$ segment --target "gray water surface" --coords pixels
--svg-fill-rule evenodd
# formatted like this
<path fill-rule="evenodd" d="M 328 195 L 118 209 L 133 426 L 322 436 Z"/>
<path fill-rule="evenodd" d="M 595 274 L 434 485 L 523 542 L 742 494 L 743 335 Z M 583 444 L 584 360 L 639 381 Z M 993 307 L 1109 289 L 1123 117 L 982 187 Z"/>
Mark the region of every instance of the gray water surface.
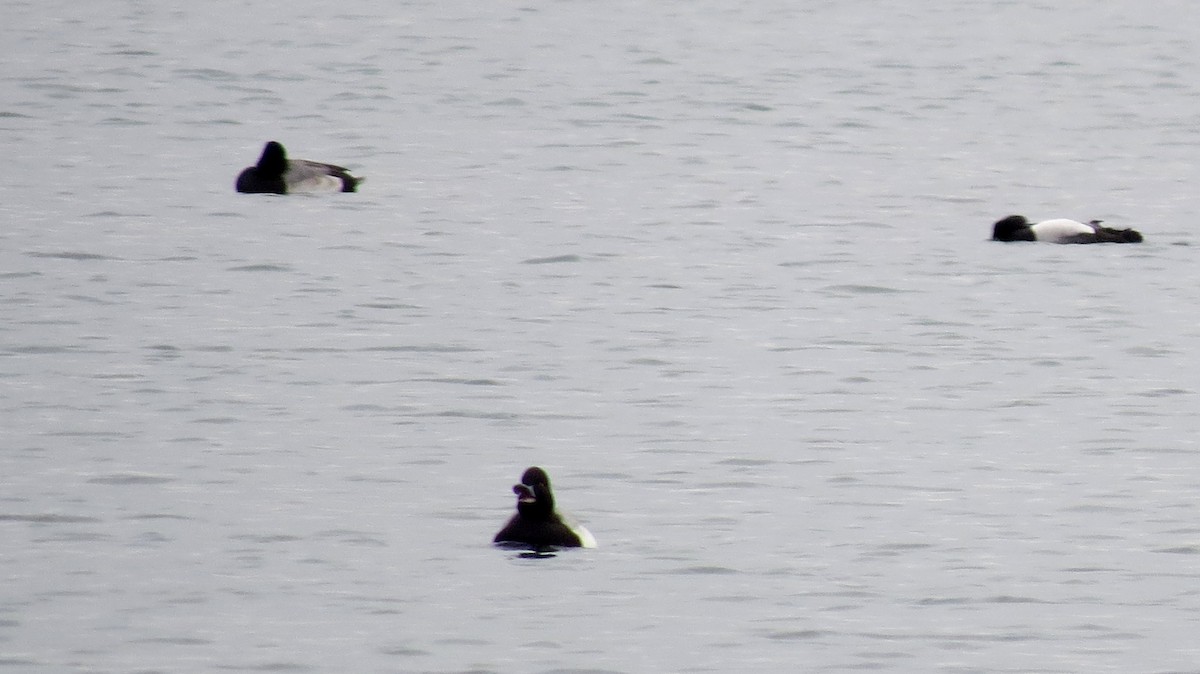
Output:
<path fill-rule="evenodd" d="M 0 186 L 0 672 L 290 672 L 1200 672 L 1199 400 L 1200 272 L 1193 249 L 1200 119 L 1200 25 L 1193 2 L 670 2 L 286 4 L 94 2 L 3 2 L 0 140 L 8 169 Z M 599 548 L 532 560 L 489 545 L 514 506 L 510 485 L 532 464 L 551 472 L 560 502 L 597 536 Z M 274 138 L 296 157 L 342 164 L 368 179 L 359 194 L 283 197 L 234 194 L 233 179 Z M 1009 214 L 1102 220 L 1146 234 L 1140 247 L 990 243 L 990 223 Z"/>

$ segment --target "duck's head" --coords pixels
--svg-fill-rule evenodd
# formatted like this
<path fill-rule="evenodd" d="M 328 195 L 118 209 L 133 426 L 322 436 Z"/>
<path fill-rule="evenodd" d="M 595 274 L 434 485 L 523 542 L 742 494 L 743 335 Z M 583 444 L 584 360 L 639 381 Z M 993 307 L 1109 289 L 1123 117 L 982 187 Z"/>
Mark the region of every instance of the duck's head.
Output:
<path fill-rule="evenodd" d="M 517 508 L 521 515 L 547 517 L 554 512 L 554 501 L 548 476 L 540 467 L 531 467 L 522 475 L 521 482 L 513 486 L 513 491 L 517 496 Z"/>
<path fill-rule="evenodd" d="M 998 241 L 1036 241 L 1034 234 L 1027 219 L 1020 215 L 1010 215 L 998 221 L 994 225 L 992 239 Z"/>

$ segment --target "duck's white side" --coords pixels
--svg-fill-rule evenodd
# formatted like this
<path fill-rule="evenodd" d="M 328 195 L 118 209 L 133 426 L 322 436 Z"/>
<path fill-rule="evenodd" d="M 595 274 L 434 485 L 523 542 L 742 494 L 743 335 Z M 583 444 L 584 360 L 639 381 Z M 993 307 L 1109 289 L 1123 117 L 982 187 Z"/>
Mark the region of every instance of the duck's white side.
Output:
<path fill-rule="evenodd" d="M 1060 243 L 1066 241 L 1075 236 L 1095 234 L 1096 228 L 1089 224 L 1065 218 L 1058 218 L 1038 222 L 1030 226 L 1037 241 Z"/>

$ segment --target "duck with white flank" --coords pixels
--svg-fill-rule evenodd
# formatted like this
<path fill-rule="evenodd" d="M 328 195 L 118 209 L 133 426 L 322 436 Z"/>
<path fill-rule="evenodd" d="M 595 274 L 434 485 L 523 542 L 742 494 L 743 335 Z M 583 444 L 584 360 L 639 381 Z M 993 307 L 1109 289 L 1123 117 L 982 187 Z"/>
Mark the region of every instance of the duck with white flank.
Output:
<path fill-rule="evenodd" d="M 539 550 L 547 548 L 566 547 L 595 548 L 596 541 L 590 532 L 556 510 L 549 478 L 545 471 L 538 467 L 530 467 L 524 473 L 519 484 L 513 486 L 512 490 L 517 496 L 517 511 L 493 540 L 498 544 L 515 544 L 532 547 Z"/>
<path fill-rule="evenodd" d="M 992 239 L 998 241 L 1040 241 L 1069 244 L 1094 243 L 1139 243 L 1143 241 L 1142 235 L 1134 229 L 1118 229 L 1101 226 L 1101 220 L 1093 220 L 1088 223 L 1062 218 L 1029 223 L 1024 216 L 1012 215 L 997 221 L 994 225 Z"/>
<path fill-rule="evenodd" d="M 262 193 L 285 194 L 300 192 L 327 192 L 331 191 L 354 192 L 362 179 L 352 176 L 344 167 L 308 160 L 288 159 L 284 148 L 279 142 L 271 141 L 266 144 L 257 164 L 243 170 L 237 178 L 236 189 L 242 193 Z"/>

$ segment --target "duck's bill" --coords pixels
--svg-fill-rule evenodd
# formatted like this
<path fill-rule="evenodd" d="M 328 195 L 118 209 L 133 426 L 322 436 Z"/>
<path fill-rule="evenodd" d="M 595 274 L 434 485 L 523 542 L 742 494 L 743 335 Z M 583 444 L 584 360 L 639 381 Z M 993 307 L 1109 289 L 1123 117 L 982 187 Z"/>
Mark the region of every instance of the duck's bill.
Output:
<path fill-rule="evenodd" d="M 532 503 L 536 501 L 536 498 L 531 487 L 523 484 L 515 484 L 512 489 L 514 493 L 518 496 L 518 503 Z"/>

